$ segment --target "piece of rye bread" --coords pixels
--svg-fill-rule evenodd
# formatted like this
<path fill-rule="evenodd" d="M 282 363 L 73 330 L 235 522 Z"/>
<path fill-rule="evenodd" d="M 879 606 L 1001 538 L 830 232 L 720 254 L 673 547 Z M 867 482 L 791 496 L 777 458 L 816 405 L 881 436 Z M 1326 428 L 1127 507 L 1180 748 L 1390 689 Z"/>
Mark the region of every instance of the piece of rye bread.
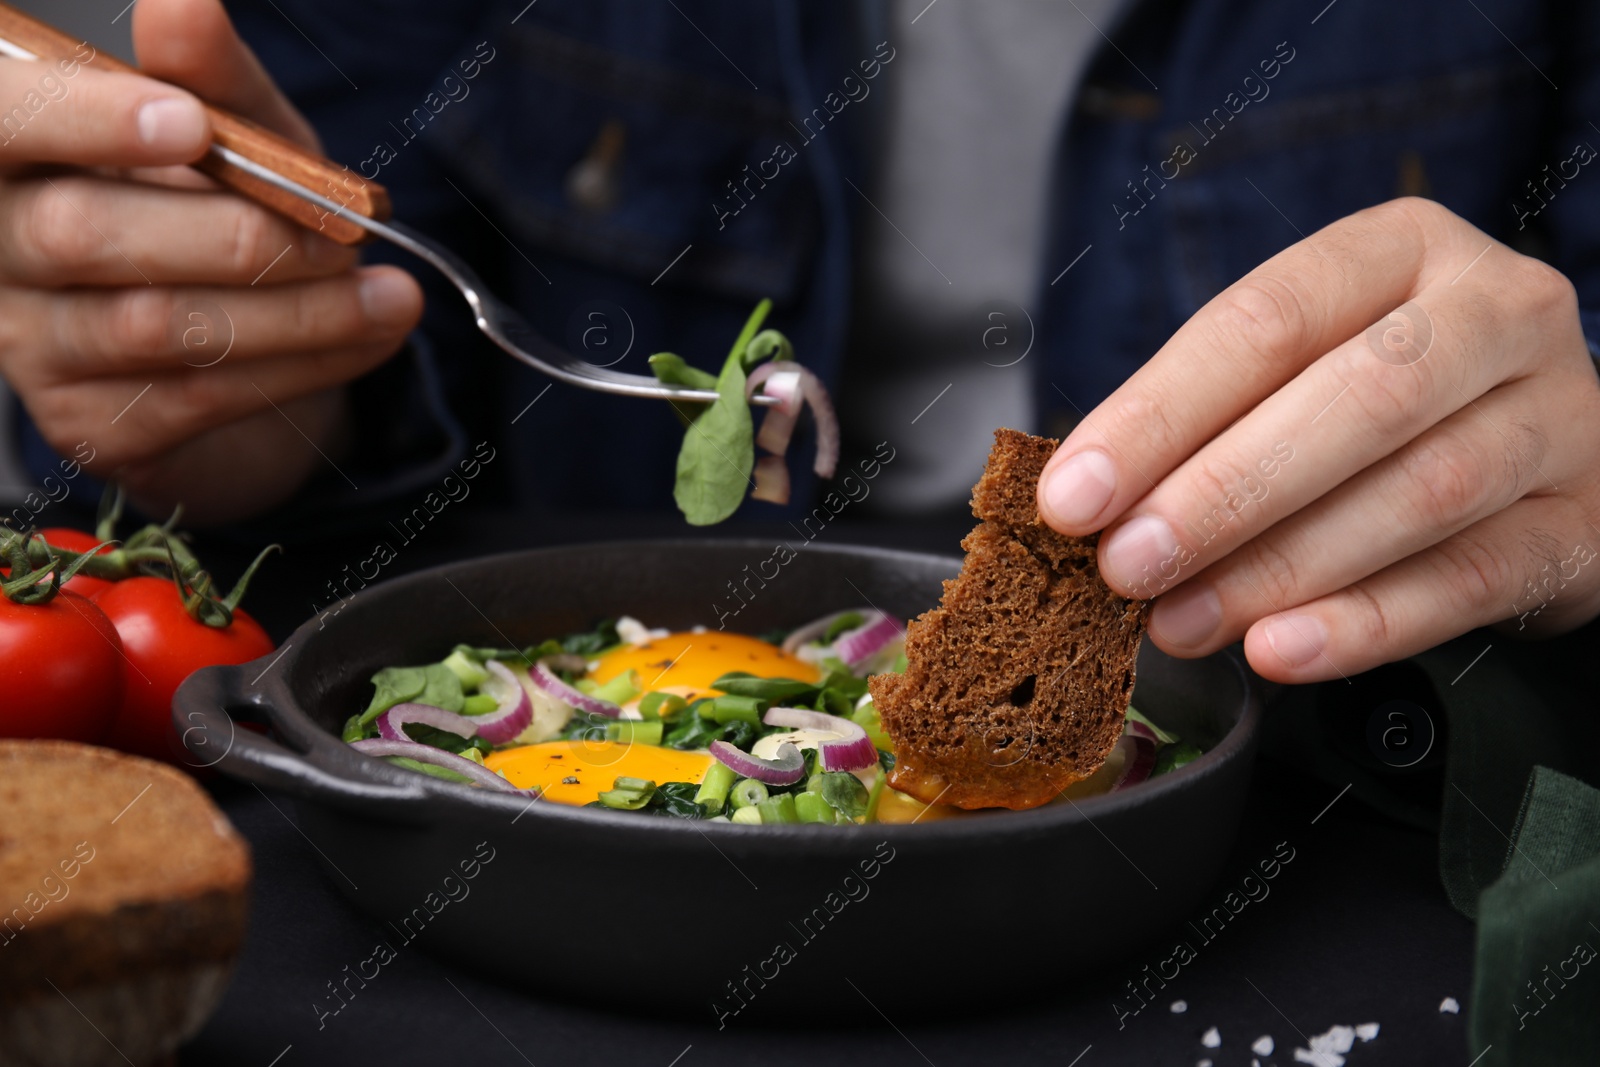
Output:
<path fill-rule="evenodd" d="M 191 776 L 161 763 L 75 742 L 0 740 L 0 1064 L 157 1062 L 200 1029 L 221 996 L 244 938 L 252 870 L 248 846 Z"/>
<path fill-rule="evenodd" d="M 1100 767 L 1120 737 L 1134 684 L 1137 652 L 1147 624 L 1149 604 L 1116 595 L 1100 577 L 1095 552 L 1098 535 L 1075 537 L 1060 534 L 1041 523 L 1035 502 L 1038 477 L 1059 442 L 1002 428 L 972 498 L 973 514 L 982 521 L 961 543 L 967 554 L 958 577 L 945 582 L 940 606 L 910 622 L 906 639 L 907 670 L 872 677 L 868 684 L 885 730 L 894 741 L 896 760 L 889 784 L 921 801 L 965 808 L 1000 807 L 1022 810 L 1044 804 Z"/>

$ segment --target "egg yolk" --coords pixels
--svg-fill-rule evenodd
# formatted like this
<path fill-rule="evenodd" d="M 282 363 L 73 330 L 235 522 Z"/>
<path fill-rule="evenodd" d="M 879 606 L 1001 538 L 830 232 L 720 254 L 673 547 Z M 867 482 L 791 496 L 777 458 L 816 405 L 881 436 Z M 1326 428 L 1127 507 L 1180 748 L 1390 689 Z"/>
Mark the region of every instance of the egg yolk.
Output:
<path fill-rule="evenodd" d="M 682 751 L 651 745 L 598 740 L 558 740 L 497 751 L 484 758 L 487 769 L 502 773 L 514 785 L 522 789 L 541 788 L 545 799 L 565 804 L 582 805 L 597 800 L 600 793 L 612 789 L 618 777 L 631 777 L 663 784 L 669 782 L 700 782 L 713 760 L 707 753 Z"/>
<path fill-rule="evenodd" d="M 624 646 L 599 657 L 589 676 L 601 685 L 629 670 L 637 670 L 642 691 L 673 691 L 691 700 L 717 693 L 710 685 L 725 673 L 742 672 L 766 678 L 788 678 L 804 682 L 820 681 L 818 668 L 754 637 L 718 631 L 672 633 L 639 646 Z"/>

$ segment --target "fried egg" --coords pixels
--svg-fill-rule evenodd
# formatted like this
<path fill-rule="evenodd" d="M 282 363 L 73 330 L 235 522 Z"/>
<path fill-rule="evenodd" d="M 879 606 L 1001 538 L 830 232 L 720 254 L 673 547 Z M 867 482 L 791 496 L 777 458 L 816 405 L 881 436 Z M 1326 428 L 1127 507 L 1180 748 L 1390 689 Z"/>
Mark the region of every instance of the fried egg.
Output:
<path fill-rule="evenodd" d="M 815 683 L 822 678 L 816 666 L 803 661 L 758 638 L 719 631 L 671 633 L 636 645 L 624 645 L 603 655 L 596 660 L 588 676 L 601 685 L 629 670 L 637 670 L 642 691 L 673 692 L 689 700 L 717 694 L 710 684 L 726 673 L 742 672 L 766 678 L 786 678 Z"/>
<path fill-rule="evenodd" d="M 582 805 L 597 800 L 600 793 L 612 789 L 617 778 L 629 777 L 658 782 L 699 782 L 714 759 L 704 752 L 687 752 L 653 745 L 597 740 L 560 740 L 496 751 L 484 759 L 487 769 L 501 773 L 514 785 L 522 789 L 541 788 L 545 799 L 565 804 Z"/>

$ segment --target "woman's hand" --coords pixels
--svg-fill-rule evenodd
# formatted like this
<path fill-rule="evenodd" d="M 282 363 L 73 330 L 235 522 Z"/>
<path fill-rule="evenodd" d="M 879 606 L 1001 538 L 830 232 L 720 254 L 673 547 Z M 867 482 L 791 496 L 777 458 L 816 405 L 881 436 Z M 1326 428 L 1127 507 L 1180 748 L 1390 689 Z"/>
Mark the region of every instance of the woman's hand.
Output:
<path fill-rule="evenodd" d="M 409 275 L 390 267 L 357 269 L 355 254 L 218 187 L 182 165 L 204 156 L 211 139 L 209 122 L 193 92 L 316 149 L 316 138 L 236 34 L 218 0 L 141 0 L 134 10 L 134 40 L 144 70 L 162 82 L 81 65 L 69 76 L 54 64 L 0 58 L 1 109 L 0 125 L 0 375 L 21 398 L 47 441 L 65 455 L 93 453 L 92 472 L 121 479 L 137 503 L 162 512 L 181 500 L 191 521 L 223 521 L 266 510 L 291 494 L 334 449 L 343 421 L 342 386 L 393 354 L 421 315 L 421 292 Z"/>
<path fill-rule="evenodd" d="M 1252 667 L 1270 679 L 1294 684 L 1349 675 L 1420 652 L 1473 628 L 1497 622 L 1524 634 L 1568 631 L 1600 614 L 1600 384 L 1580 328 L 1574 289 L 1562 273 L 1504 247 L 1434 202 L 1407 198 L 1342 219 L 1272 258 L 1208 303 L 1133 377 L 1083 420 L 1053 456 L 1038 488 L 1041 515 L 1055 529 L 1076 535 L 1103 529 L 1098 558 L 1106 581 L 1124 595 L 1156 598 L 1150 630 L 1158 646 L 1177 656 L 1202 656 L 1241 638 Z"/>

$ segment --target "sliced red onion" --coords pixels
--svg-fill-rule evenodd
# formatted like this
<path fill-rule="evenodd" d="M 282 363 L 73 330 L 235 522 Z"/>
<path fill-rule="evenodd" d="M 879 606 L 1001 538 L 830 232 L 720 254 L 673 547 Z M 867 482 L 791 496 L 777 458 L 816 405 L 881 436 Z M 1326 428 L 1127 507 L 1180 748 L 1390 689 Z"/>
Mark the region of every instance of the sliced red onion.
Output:
<path fill-rule="evenodd" d="M 771 761 L 760 759 L 724 741 L 716 740 L 707 747 L 711 755 L 743 777 L 751 778 L 772 785 L 789 785 L 799 780 L 804 773 L 804 759 L 799 749 L 791 744 L 782 744 L 778 750 L 778 758 Z"/>
<path fill-rule="evenodd" d="M 863 625 L 840 635 L 833 644 L 834 654 L 853 668 L 865 663 L 904 633 L 904 628 L 898 620 L 882 612 L 873 612 L 876 618 L 869 617 Z"/>
<path fill-rule="evenodd" d="M 829 731 L 842 735 L 836 739 L 824 740 L 818 743 L 818 760 L 824 771 L 853 771 L 877 764 L 878 754 L 862 726 L 850 720 L 813 710 L 781 707 L 768 708 L 762 718 L 766 725 Z"/>
<path fill-rule="evenodd" d="M 477 725 L 465 715 L 460 715 L 430 704 L 396 704 L 378 717 L 378 736 L 391 741 L 411 741 L 411 736 L 405 732 L 405 723 L 418 723 L 455 734 L 459 737 L 469 737 L 478 732 Z"/>
<path fill-rule="evenodd" d="M 874 608 L 862 607 L 857 609 L 835 612 L 806 624 L 792 631 L 781 644 L 781 650 L 792 655 L 802 646 L 822 638 L 835 621 L 847 615 L 856 615 L 868 620 L 878 613 Z"/>
<path fill-rule="evenodd" d="M 808 369 L 800 367 L 802 389 L 806 402 L 810 406 L 817 425 L 817 453 L 813 469 L 819 477 L 830 478 L 834 475 L 840 451 L 840 426 L 830 398 L 820 379 Z"/>
<path fill-rule="evenodd" d="M 836 470 L 840 448 L 840 425 L 830 398 L 820 378 L 810 369 L 792 361 L 773 361 L 757 367 L 747 378 L 747 396 L 753 395 L 755 388 L 765 385 L 764 395 L 776 396 L 781 401 L 765 416 L 758 440 L 763 448 L 780 455 L 786 451 L 798 411 L 794 396 L 796 379 L 800 396 L 811 409 L 817 426 L 817 453 L 813 468 L 818 477 L 831 478 Z"/>
<path fill-rule="evenodd" d="M 1125 757 L 1121 773 L 1108 791 L 1113 792 L 1135 785 L 1149 778 L 1155 763 L 1157 746 L 1154 740 L 1133 733 L 1126 733 L 1117 744 L 1125 749 Z"/>
<path fill-rule="evenodd" d="M 780 458 L 786 453 L 795 426 L 798 420 L 798 414 L 790 414 L 776 407 L 769 410 L 763 419 L 761 427 L 756 437 L 756 445 Z"/>
<path fill-rule="evenodd" d="M 752 397 L 757 389 L 761 388 L 764 395 L 777 399 L 780 403 L 770 410 L 782 411 L 790 416 L 799 415 L 804 399 L 799 364 L 792 361 L 773 360 L 760 365 L 750 372 L 746 382 L 746 397 Z"/>
<path fill-rule="evenodd" d="M 613 718 L 621 717 L 622 708 L 615 704 L 586 694 L 564 682 L 543 663 L 535 663 L 529 674 L 530 680 L 546 694 L 571 706 L 591 713 Z"/>
<path fill-rule="evenodd" d="M 763 456 L 754 466 L 755 487 L 751 494 L 751 498 L 780 504 L 788 504 L 790 497 L 790 480 L 785 461 L 781 456 Z"/>
<path fill-rule="evenodd" d="M 442 767 L 471 779 L 473 783 L 493 790 L 513 793 L 524 792 L 482 765 L 444 750 L 412 741 L 374 738 L 351 742 L 351 747 L 374 757 L 399 756 Z"/>
<path fill-rule="evenodd" d="M 1130 718 L 1125 720 L 1125 732 L 1130 735 L 1148 740 L 1154 745 L 1159 744 L 1161 740 L 1150 727 L 1135 719 Z"/>
<path fill-rule="evenodd" d="M 497 660 L 489 660 L 484 664 L 490 675 L 479 687 L 482 694 L 493 697 L 497 704 L 497 711 L 466 718 L 476 727 L 478 735 L 493 744 L 503 744 L 516 738 L 533 720 L 533 707 L 529 696 L 510 669 Z"/>
<path fill-rule="evenodd" d="M 415 722 L 449 732 L 464 738 L 472 737 L 478 731 L 475 723 L 467 717 L 430 705 L 415 703 L 401 703 L 390 708 L 378 717 L 377 724 L 381 738 L 394 741 L 413 741 L 403 730 L 405 724 Z"/>

